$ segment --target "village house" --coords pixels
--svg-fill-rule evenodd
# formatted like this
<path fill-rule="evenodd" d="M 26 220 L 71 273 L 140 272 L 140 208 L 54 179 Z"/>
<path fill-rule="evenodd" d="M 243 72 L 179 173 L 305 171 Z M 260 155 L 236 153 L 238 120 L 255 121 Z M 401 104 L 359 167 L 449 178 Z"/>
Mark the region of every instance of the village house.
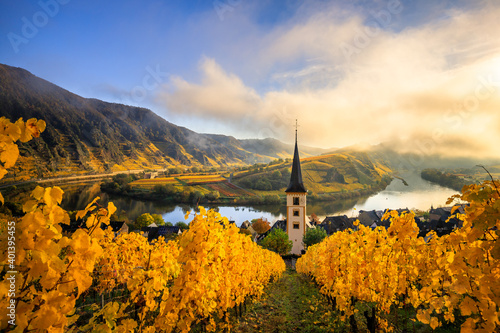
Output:
<path fill-rule="evenodd" d="M 144 174 L 144 179 L 153 179 L 157 177 L 158 176 L 158 172 L 156 171 L 152 171 L 154 172 L 149 172 Z"/>
<path fill-rule="evenodd" d="M 382 226 L 389 229 L 391 223 L 389 219 L 382 219 L 386 212 L 391 211 L 396 211 L 400 215 L 404 213 L 408 213 L 411 211 L 407 208 L 403 208 L 401 209 L 395 209 L 375 210 L 368 211 L 360 210 L 358 218 L 360 223 L 373 229 L 377 227 Z M 419 222 L 419 219 L 415 217 L 415 222 Z"/>
<path fill-rule="evenodd" d="M 357 220 L 358 219 L 362 225 L 373 228 L 373 227 L 375 223 L 375 227 L 381 225 L 382 215 L 383 217 L 383 211 L 379 210 L 379 211 L 372 210 L 368 211 L 360 210 L 359 213 Z"/>
<path fill-rule="evenodd" d="M 259 235 L 258 234 L 253 228 L 250 221 L 245 221 L 241 224 L 240 229 L 245 229 L 249 231 L 252 237 L 252 239 L 256 240 Z"/>
<path fill-rule="evenodd" d="M 121 221 L 111 221 L 109 225 L 109 227 L 111 227 L 115 237 L 119 236 L 119 235 L 128 233 L 129 232 L 129 228 L 127 224 L 125 222 Z M 108 226 L 101 224 L 101 228 L 104 230 L 107 229 Z"/>
<path fill-rule="evenodd" d="M 164 225 L 160 226 L 156 226 L 156 224 L 149 225 L 151 226 L 141 228 L 142 233 L 143 231 L 143 236 L 147 238 L 149 242 L 151 242 L 157 239 L 161 236 L 163 236 L 166 240 L 174 238 L 178 235 L 182 233 L 181 229 L 177 226 L 166 226 Z"/>
<path fill-rule="evenodd" d="M 357 219 L 353 218 L 348 218 L 345 214 L 340 216 L 326 216 L 322 223 L 317 225 L 317 227 L 323 228 L 329 236 L 339 231 L 343 231 L 349 229 L 349 228 L 354 229 L 353 222 Z"/>
<path fill-rule="evenodd" d="M 457 205 L 457 207 L 453 214 L 451 212 L 454 206 L 448 207 L 431 208 L 429 212 L 429 222 L 423 222 L 429 224 L 423 226 L 427 230 L 435 230 L 438 236 L 449 234 L 456 228 L 461 228 L 464 222 L 456 217 L 451 216 L 458 213 L 461 214 L 465 214 L 464 205 Z"/>
<path fill-rule="evenodd" d="M 100 226 L 102 230 L 106 230 L 109 227 L 111 227 L 115 237 L 122 234 L 129 232 L 129 227 L 125 222 L 121 221 L 111 221 L 108 226 L 102 222 Z M 73 234 L 77 230 L 85 227 L 83 219 L 77 221 L 73 221 L 69 224 L 60 223 L 59 225 L 61 226 L 63 235 L 65 236 L 69 236 Z"/>

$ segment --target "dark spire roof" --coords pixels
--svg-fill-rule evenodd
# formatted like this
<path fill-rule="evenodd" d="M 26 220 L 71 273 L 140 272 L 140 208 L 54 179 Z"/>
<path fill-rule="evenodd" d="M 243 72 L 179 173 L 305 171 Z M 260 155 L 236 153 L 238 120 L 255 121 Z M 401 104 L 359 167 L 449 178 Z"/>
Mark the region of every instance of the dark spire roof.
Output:
<path fill-rule="evenodd" d="M 289 186 L 284 192 L 291 192 L 306 193 L 307 191 L 304 186 L 302 179 L 300 161 L 297 142 L 297 129 L 296 127 L 295 147 L 293 161 L 292 165 L 292 169 Z"/>

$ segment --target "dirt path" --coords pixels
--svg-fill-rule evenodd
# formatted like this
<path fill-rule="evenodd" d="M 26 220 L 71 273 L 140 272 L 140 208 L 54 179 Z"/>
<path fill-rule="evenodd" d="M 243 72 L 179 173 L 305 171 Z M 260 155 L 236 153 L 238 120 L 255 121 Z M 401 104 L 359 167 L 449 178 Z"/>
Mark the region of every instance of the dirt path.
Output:
<path fill-rule="evenodd" d="M 287 270 L 279 281 L 273 283 L 266 289 L 266 293 L 260 300 L 255 302 L 247 308 L 247 312 L 240 321 L 239 326 L 235 327 L 234 332 L 285 332 L 343 332 L 345 326 L 331 309 L 325 298 L 320 294 L 316 286 L 307 278 L 297 273 L 293 270 Z"/>

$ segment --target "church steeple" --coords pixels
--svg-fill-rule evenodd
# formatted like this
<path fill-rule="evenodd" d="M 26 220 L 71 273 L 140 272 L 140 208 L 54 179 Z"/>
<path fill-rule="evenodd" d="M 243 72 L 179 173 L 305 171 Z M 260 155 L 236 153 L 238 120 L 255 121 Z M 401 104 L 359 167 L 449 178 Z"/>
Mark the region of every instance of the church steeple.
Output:
<path fill-rule="evenodd" d="M 296 128 L 295 147 L 290 180 L 289 187 L 285 190 L 287 199 L 287 234 L 293 245 L 292 248 L 291 253 L 296 254 L 301 254 L 304 249 L 302 241 L 308 226 L 306 222 L 306 200 L 307 192 L 303 184 L 297 140 L 297 123 Z"/>
<path fill-rule="evenodd" d="M 297 140 L 297 125 L 296 123 L 295 147 L 291 174 L 290 181 L 288 187 L 284 192 L 306 193 L 307 191 L 304 186 L 302 178 L 299 154 Z"/>

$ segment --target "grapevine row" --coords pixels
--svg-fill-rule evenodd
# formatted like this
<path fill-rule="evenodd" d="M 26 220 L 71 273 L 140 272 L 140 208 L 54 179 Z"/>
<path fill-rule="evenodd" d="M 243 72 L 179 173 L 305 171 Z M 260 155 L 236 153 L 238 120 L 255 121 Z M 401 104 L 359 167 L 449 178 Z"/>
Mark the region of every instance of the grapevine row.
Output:
<path fill-rule="evenodd" d="M 194 323 L 202 322 L 209 331 L 229 326 L 227 311 L 243 303 L 249 297 L 259 297 L 263 292 L 263 288 L 271 281 L 279 278 L 285 269 L 284 261 L 277 254 L 263 249 L 246 236 L 240 234 L 238 228 L 213 210 L 207 211 L 200 206 L 200 212 L 190 224 L 190 228 L 181 235 L 176 242 L 165 243 L 162 238 L 150 245 L 145 238 L 135 233 L 123 235 L 113 240 L 110 236 L 105 240 L 103 246 L 105 252 L 98 264 L 104 273 L 97 280 L 101 291 L 110 290 L 119 284 L 126 284 L 131 294 L 130 300 L 121 304 L 110 303 L 102 310 L 103 314 L 111 308 L 119 310 L 110 326 L 93 319 L 85 329 L 91 331 L 98 327 L 107 325 L 120 330 L 124 324 L 130 325 L 132 320 L 126 310 L 132 307 L 140 309 L 134 328 L 144 332 L 153 331 L 171 332 L 177 329 L 183 332 L 188 332 Z M 124 273 L 116 274 L 111 268 L 115 268 Z M 101 313 L 97 313 L 93 318 L 98 319 Z"/>
<path fill-rule="evenodd" d="M 463 227 L 446 236 L 439 237 L 432 231 L 425 239 L 417 237 L 419 229 L 414 221 L 414 213 L 388 212 L 384 218 L 391 218 L 391 225 L 387 230 L 381 226 L 373 230 L 358 223 L 357 231 L 350 230 L 336 233 L 321 243 L 309 248 L 306 254 L 297 261 L 297 270 L 312 277 L 319 285 L 322 293 L 328 296 L 345 316 L 353 318 L 356 300 L 374 304 L 374 313 L 388 313 L 393 309 L 412 305 L 416 312 L 416 320 L 435 328 L 455 321 L 457 312 L 462 316 L 462 331 L 492 332 L 499 329 L 500 279 L 500 205 L 499 182 L 485 180 L 484 184 L 465 186 L 461 195 L 451 197 L 448 203 L 455 199 L 470 203 L 465 207 L 465 214 L 456 214 L 463 222 Z M 371 329 L 392 330 L 389 324 L 379 316 Z"/>

